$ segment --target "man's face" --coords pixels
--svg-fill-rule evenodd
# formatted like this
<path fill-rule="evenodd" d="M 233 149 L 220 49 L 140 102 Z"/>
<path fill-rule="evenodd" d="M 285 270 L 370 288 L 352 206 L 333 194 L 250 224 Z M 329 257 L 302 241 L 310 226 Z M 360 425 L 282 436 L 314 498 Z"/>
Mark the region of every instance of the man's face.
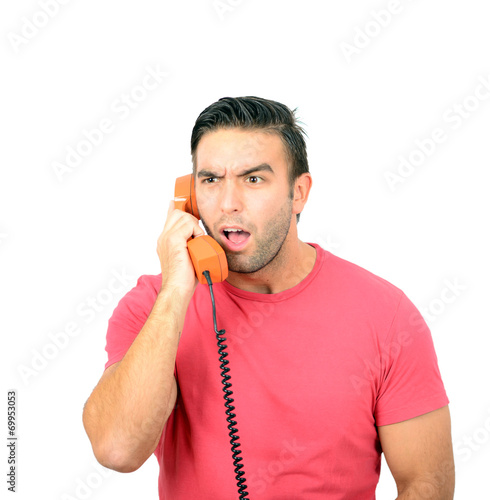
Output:
<path fill-rule="evenodd" d="M 223 248 L 227 258 L 229 270 L 233 272 L 250 273 L 260 270 L 272 261 L 279 252 L 290 230 L 292 217 L 292 200 L 289 196 L 288 169 L 283 143 L 278 135 L 256 131 L 246 131 L 242 129 L 222 129 L 204 134 L 197 148 L 196 163 L 196 189 L 197 203 L 204 228 Z M 228 229 L 241 229 L 241 232 L 226 231 Z"/>

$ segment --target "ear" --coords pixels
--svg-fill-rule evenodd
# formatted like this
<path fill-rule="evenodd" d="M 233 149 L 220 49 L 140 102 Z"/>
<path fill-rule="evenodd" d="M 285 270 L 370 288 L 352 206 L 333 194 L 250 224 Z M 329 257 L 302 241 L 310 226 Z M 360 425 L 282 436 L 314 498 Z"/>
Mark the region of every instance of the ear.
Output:
<path fill-rule="evenodd" d="M 312 178 L 310 173 L 303 173 L 295 180 L 295 184 L 293 194 L 293 208 L 292 213 L 295 214 L 301 213 L 308 199 L 309 193 L 311 189 L 312 185 Z"/>

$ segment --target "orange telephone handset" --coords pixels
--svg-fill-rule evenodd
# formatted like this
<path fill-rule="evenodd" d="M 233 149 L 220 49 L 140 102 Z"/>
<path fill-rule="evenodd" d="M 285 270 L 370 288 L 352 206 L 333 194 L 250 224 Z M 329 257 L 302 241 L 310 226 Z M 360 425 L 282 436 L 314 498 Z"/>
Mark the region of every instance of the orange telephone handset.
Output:
<path fill-rule="evenodd" d="M 207 280 L 203 273 L 206 269 L 209 271 L 211 279 L 213 283 L 224 281 L 228 275 L 228 267 L 225 254 L 221 246 L 212 238 L 208 235 L 190 238 L 187 243 L 188 250 L 199 282 L 203 284 L 207 284 Z M 195 191 L 194 177 L 191 173 L 187 175 L 176 179 L 175 190 L 175 208 L 182 210 L 191 214 L 200 219 L 197 207 Z"/>

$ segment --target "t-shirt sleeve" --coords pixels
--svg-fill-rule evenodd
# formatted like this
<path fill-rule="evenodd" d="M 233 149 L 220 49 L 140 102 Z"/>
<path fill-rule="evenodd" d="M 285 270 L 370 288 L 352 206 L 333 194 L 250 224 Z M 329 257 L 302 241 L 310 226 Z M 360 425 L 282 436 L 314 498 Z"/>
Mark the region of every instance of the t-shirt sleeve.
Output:
<path fill-rule="evenodd" d="M 395 423 L 421 415 L 445 406 L 449 403 L 438 366 L 438 362 L 431 334 L 427 324 L 412 302 L 402 293 L 389 333 L 381 349 L 381 376 L 374 413 L 377 426 Z"/>
<path fill-rule="evenodd" d="M 158 277 L 143 275 L 138 280 L 136 286 L 132 289 L 120 300 L 108 322 L 108 328 L 106 338 L 106 349 L 108 356 L 108 360 L 105 366 L 106 370 L 111 364 L 121 361 L 145 323 L 153 307 L 157 294 L 157 290 L 155 286 Z"/>

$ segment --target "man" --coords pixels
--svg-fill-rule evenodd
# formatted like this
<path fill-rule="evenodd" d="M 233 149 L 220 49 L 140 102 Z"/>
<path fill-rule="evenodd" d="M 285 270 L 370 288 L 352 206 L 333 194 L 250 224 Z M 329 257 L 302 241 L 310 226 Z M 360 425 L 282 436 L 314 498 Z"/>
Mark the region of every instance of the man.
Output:
<path fill-rule="evenodd" d="M 280 103 L 255 97 L 221 99 L 200 113 L 192 132 L 191 145 L 198 208 L 205 229 L 225 250 L 229 268 L 228 280 L 213 285 L 218 326 L 225 334 L 246 491 L 250 499 L 374 499 L 380 470 L 380 455 L 383 451 L 398 488 L 398 498 L 453 499 L 454 469 L 447 396 L 440 376 L 430 332 L 416 308 L 399 289 L 367 271 L 297 237 L 297 225 L 312 185 L 303 133 L 291 111 Z M 185 244 L 190 237 L 204 234 L 196 218 L 171 204 L 157 248 L 163 274 L 141 277 L 136 286 L 120 301 L 108 325 L 106 371 L 85 405 L 83 421 L 97 458 L 102 465 L 124 473 L 138 469 L 154 452 L 160 464 L 159 492 L 161 499 L 230 499 L 238 496 L 227 426 L 209 288 L 197 281 Z"/>

